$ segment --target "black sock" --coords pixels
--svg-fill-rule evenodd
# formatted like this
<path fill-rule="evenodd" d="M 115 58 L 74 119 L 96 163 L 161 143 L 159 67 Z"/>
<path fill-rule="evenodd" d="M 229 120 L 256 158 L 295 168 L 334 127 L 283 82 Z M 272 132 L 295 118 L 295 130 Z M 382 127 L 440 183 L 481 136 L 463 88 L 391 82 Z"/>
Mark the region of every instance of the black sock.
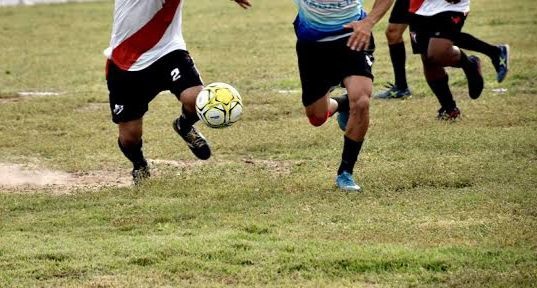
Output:
<path fill-rule="evenodd" d="M 477 38 L 470 34 L 464 33 L 460 33 L 458 37 L 455 41 L 455 45 L 465 49 L 474 51 L 482 53 L 488 56 L 494 62 L 499 56 L 500 51 L 498 47 L 487 43 Z"/>
<path fill-rule="evenodd" d="M 335 100 L 338 104 L 337 112 L 348 111 L 349 109 L 349 102 L 347 94 L 343 94 L 345 95 L 330 97 Z"/>
<path fill-rule="evenodd" d="M 389 45 L 389 51 L 392 64 L 394 72 L 395 82 L 395 86 L 400 89 L 404 89 L 408 88 L 406 77 L 406 71 L 405 67 L 406 63 L 406 52 L 404 42 L 395 44 Z"/>
<path fill-rule="evenodd" d="M 337 173 L 339 175 L 345 171 L 351 174 L 353 173 L 353 170 L 362 146 L 363 141 L 355 141 L 351 139 L 344 135 L 344 142 L 342 156 L 342 160 Z"/>
<path fill-rule="evenodd" d="M 179 124 L 180 131 L 189 132 L 192 127 L 199 119 L 197 115 L 198 114 L 192 114 L 188 113 L 183 110 L 183 112 L 179 118 L 178 124 Z"/>
<path fill-rule="evenodd" d="M 435 80 L 428 80 L 427 82 L 433 92 L 438 99 L 443 109 L 447 111 L 452 111 L 456 106 L 453 96 L 450 90 L 448 82 L 449 82 L 449 78 L 446 73 L 445 77 Z"/>
<path fill-rule="evenodd" d="M 123 146 L 119 138 L 118 139 L 118 145 L 120 149 L 123 153 L 133 164 L 134 169 L 139 169 L 139 168 L 147 166 L 147 162 L 144 157 L 142 150 L 142 141 L 136 144 L 129 147 L 127 147 Z"/>

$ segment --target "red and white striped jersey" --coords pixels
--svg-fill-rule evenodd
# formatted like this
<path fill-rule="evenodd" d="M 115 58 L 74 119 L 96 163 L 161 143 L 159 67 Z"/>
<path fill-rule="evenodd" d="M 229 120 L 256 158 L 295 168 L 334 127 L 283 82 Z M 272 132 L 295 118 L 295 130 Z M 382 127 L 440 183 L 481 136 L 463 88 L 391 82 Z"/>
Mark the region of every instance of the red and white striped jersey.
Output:
<path fill-rule="evenodd" d="M 415 14 L 425 16 L 431 16 L 443 12 L 451 11 L 456 12 L 468 13 L 470 9 L 470 0 L 462 0 L 456 4 L 452 4 L 444 0 L 410 0 L 410 7 L 409 11 Z"/>
<path fill-rule="evenodd" d="M 124 70 L 135 71 L 141 70 L 147 67 L 169 52 L 180 49 L 186 50 L 186 45 L 182 33 L 182 17 L 181 13 L 183 4 L 183 0 L 115 0 L 114 19 L 111 38 L 110 45 L 104 52 L 106 57 L 112 61 L 119 67 Z"/>

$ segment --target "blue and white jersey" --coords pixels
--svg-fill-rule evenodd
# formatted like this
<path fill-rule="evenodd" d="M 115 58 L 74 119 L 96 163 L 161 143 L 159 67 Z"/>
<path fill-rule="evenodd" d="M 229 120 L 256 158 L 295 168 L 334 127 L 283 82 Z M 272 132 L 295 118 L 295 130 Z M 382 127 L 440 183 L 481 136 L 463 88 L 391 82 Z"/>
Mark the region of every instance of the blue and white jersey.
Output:
<path fill-rule="evenodd" d="M 343 37 L 353 32 L 348 29 L 344 29 L 342 26 L 351 22 L 365 18 L 366 14 L 363 8 L 363 0 L 294 0 L 298 8 L 298 14 L 294 24 L 298 40 L 311 41 L 329 41 Z"/>

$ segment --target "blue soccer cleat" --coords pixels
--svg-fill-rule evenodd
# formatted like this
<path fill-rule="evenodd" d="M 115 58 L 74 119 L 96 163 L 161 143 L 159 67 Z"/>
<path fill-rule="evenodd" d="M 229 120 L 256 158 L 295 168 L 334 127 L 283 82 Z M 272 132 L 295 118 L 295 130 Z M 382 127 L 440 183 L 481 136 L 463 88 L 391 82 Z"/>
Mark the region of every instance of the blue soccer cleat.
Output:
<path fill-rule="evenodd" d="M 500 50 L 498 62 L 494 63 L 496 65 L 494 65 L 496 69 L 497 75 L 497 82 L 500 83 L 504 80 L 508 72 L 509 68 L 509 53 L 510 53 L 509 49 L 509 45 L 505 44 L 498 46 L 499 50 Z"/>
<path fill-rule="evenodd" d="M 361 187 L 356 184 L 352 176 L 349 172 L 345 171 L 344 172 L 336 177 L 336 186 L 341 190 L 348 192 L 360 192 L 362 191 Z"/>
<path fill-rule="evenodd" d="M 337 119 L 337 120 L 339 127 L 342 131 L 346 131 L 346 128 L 349 116 L 349 112 L 348 111 L 344 111 L 342 112 L 338 112 Z"/>
<path fill-rule="evenodd" d="M 388 89 L 379 93 L 375 94 L 374 98 L 377 99 L 387 100 L 394 99 L 400 99 L 402 100 L 407 99 L 412 97 L 412 94 L 409 88 L 402 89 L 391 83 L 388 83 L 388 84 L 384 86 Z"/>

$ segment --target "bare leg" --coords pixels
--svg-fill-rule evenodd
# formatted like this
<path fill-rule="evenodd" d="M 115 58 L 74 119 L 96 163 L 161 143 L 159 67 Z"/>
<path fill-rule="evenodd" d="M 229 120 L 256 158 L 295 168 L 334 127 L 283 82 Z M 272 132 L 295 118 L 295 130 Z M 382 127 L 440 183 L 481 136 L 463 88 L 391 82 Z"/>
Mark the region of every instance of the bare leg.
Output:
<path fill-rule="evenodd" d="M 313 103 L 305 107 L 305 113 L 309 120 L 312 125 L 318 127 L 325 123 L 329 116 L 333 115 L 336 111 L 338 106 L 336 100 L 330 98 L 328 93 Z"/>

